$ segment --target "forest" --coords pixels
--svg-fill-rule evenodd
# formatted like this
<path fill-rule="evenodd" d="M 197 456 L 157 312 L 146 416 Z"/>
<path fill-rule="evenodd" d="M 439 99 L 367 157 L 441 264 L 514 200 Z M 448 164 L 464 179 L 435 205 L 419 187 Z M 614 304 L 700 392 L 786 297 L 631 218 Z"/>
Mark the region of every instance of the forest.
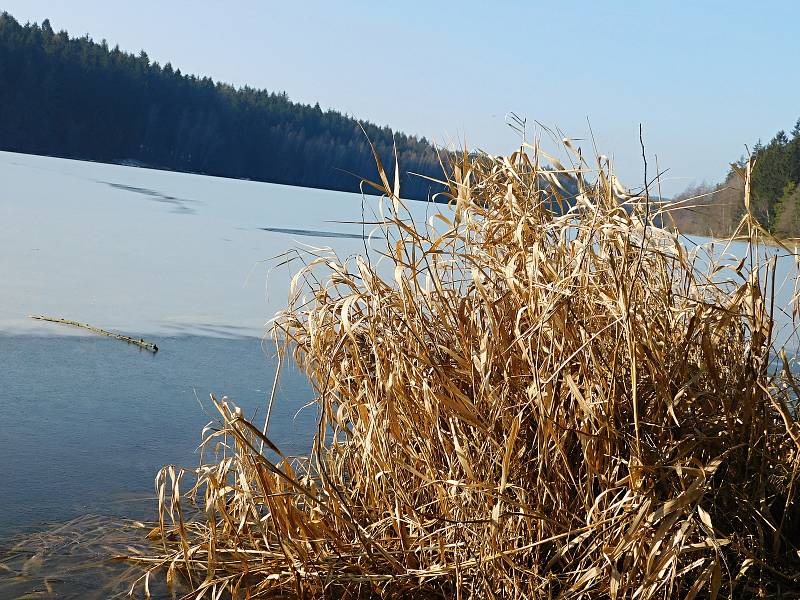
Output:
<path fill-rule="evenodd" d="M 800 118 L 789 133 L 780 130 L 768 143 L 756 142 L 750 150 L 754 161 L 751 186 L 751 207 L 754 215 L 765 228 L 779 238 L 800 237 L 800 131 Z M 714 185 L 705 184 L 691 187 L 675 198 L 685 203 L 685 208 L 673 212 L 675 225 L 684 233 L 714 236 L 726 236 L 734 233 L 744 211 L 743 197 L 744 189 L 739 177 L 734 173 L 733 166 L 744 166 L 747 160 L 743 157 L 735 162 L 724 181 Z"/>
<path fill-rule="evenodd" d="M 145 51 L 135 55 L 86 36 L 74 38 L 64 31 L 55 32 L 48 21 L 23 25 L 4 11 L 0 16 L 0 150 L 108 162 L 125 162 L 156 168 L 352 192 L 359 191 L 361 178 L 375 180 L 378 175 L 369 141 L 373 144 L 392 178 L 395 147 L 401 171 L 401 189 L 403 197 L 426 200 L 442 188 L 417 174 L 441 179 L 442 170 L 436 150 L 425 138 L 407 135 L 330 110 L 291 101 L 287 94 L 231 85 L 182 72 L 168 63 L 161 65 L 150 60 Z"/>

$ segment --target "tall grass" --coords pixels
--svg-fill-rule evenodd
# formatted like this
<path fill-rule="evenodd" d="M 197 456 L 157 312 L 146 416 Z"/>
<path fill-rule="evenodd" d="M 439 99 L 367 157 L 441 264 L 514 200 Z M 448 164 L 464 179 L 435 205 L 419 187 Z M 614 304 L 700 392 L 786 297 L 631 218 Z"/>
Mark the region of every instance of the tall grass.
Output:
<path fill-rule="evenodd" d="M 454 210 L 437 215 L 423 226 L 412 226 L 398 190 L 380 167 L 385 216 L 378 224 L 387 242 L 382 266 L 365 255 L 342 260 L 332 254 L 314 257 L 295 277 L 289 307 L 273 321 L 281 352 L 292 352 L 314 385 L 320 425 L 307 459 L 285 459 L 262 431 L 226 400 L 215 401 L 224 425 L 205 440 L 215 455 L 195 470 L 190 494 L 203 512 L 189 519 L 181 485 L 183 472 L 168 466 L 158 477 L 162 522 L 153 535 L 161 539 L 168 578 L 189 578 L 197 597 L 213 597 L 225 590 L 235 597 L 359 598 L 363 597 L 466 598 L 672 598 L 753 596 L 798 590 L 800 529 L 797 482 L 800 435 L 795 411 L 798 389 L 785 356 L 774 347 L 774 264 L 759 258 L 757 224 L 747 213 L 739 227 L 751 241 L 741 263 L 698 261 L 675 233 L 653 225 L 670 206 L 624 190 L 603 157 L 591 166 L 565 141 L 572 162 L 566 167 L 533 145 L 505 157 L 462 155 L 446 181 Z M 567 195 L 567 180 L 577 185 L 578 195 Z"/>

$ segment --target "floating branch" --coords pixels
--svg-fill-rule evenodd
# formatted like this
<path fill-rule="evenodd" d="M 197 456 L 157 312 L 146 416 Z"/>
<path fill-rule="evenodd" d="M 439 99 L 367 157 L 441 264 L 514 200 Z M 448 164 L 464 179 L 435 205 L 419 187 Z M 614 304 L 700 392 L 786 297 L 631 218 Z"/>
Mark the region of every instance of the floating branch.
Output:
<path fill-rule="evenodd" d="M 72 320 L 60 318 L 50 317 L 42 315 L 28 315 L 33 319 L 69 325 L 87 330 L 97 334 L 109 337 L 135 345 L 154 353 L 158 352 L 158 348 L 156 344 L 148 342 L 143 339 L 138 339 L 104 330 L 100 328 Z"/>

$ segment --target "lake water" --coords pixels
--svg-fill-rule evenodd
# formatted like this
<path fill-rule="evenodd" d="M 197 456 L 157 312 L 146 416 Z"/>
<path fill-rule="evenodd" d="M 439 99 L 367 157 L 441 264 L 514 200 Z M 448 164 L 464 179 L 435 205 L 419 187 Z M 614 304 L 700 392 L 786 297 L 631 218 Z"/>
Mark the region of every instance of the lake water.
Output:
<path fill-rule="evenodd" d="M 153 516 L 154 475 L 162 465 L 172 463 L 193 466 L 202 428 L 218 416 L 208 394 L 227 395 L 249 415 L 262 414 L 273 382 L 275 361 L 257 338 L 230 339 L 190 336 L 150 338 L 163 349 L 155 355 L 112 339 L 96 337 L 34 337 L 16 336 L 0 338 L 0 387 L 4 395 L 0 407 L 0 454 L 5 468 L 0 490 L 0 537 L 14 529 L 34 527 L 43 521 L 63 521 L 85 513 L 109 514 L 144 519 Z M 300 410 L 311 398 L 308 382 L 302 374 L 290 367 L 282 371 L 280 397 L 273 410 L 271 434 L 288 454 L 306 454 L 317 413 L 312 409 Z"/>
<path fill-rule="evenodd" d="M 361 226 L 334 222 L 362 219 L 362 201 L 359 195 L 120 166 L 0 152 L 0 282 L 0 386 L 5 398 L 0 404 L 0 456 L 4 457 L 6 485 L 0 487 L 0 536 L 11 528 L 34 526 L 43 519 L 64 519 L 86 511 L 107 510 L 111 499 L 151 493 L 153 476 L 164 462 L 191 464 L 202 427 L 210 420 L 198 400 L 213 414 L 209 392 L 231 396 L 248 411 L 263 410 L 272 383 L 275 361 L 260 345 L 269 319 L 286 304 L 289 277 L 299 264 L 276 268 L 273 258 L 301 245 L 332 247 L 343 256 L 364 251 Z M 308 450 L 312 416 L 290 417 L 311 398 L 306 381 L 295 372 L 284 381 L 283 394 L 270 434 L 299 453 Z M 161 350 L 156 355 L 66 326 L 28 319 L 29 313 L 63 317 L 155 341 Z M 419 218 L 424 218 L 425 204 L 414 202 Z M 375 200 L 368 198 L 365 210 L 374 210 Z"/>
<path fill-rule="evenodd" d="M 155 517 L 154 476 L 165 463 L 195 467 L 202 428 L 217 416 L 208 394 L 228 395 L 250 415 L 263 415 L 275 372 L 274 348 L 261 341 L 269 319 L 286 304 L 289 277 L 300 265 L 277 267 L 273 257 L 302 246 L 333 247 L 341 256 L 365 252 L 361 226 L 336 221 L 374 220 L 376 201 L 359 195 L 119 166 L 0 152 L 0 393 L 0 454 L 4 468 L 0 488 L 0 553 L 16 534 L 49 529 L 52 525 L 87 514 L 146 519 Z M 306 378 L 290 365 L 283 373 L 270 425 L 270 436 L 288 455 L 308 452 L 316 416 L 313 408 L 301 409 L 313 398 Z M 29 313 L 63 317 L 154 341 L 161 350 L 156 354 L 62 325 L 30 320 Z M 95 575 L 60 590 L 53 597 L 86 595 Z M 435 206 L 411 202 L 414 219 L 423 219 Z"/>
<path fill-rule="evenodd" d="M 0 490 L 0 552 L 15 534 L 40 530 L 85 514 L 146 519 L 155 517 L 154 475 L 167 462 L 194 467 L 201 429 L 216 416 L 208 394 L 228 395 L 250 415 L 264 414 L 276 364 L 269 345 L 261 342 L 268 320 L 285 304 L 289 277 L 299 265 L 277 267 L 274 257 L 301 245 L 334 247 L 342 256 L 365 251 L 361 227 L 348 222 L 362 220 L 362 199 L 359 195 L 0 152 L 0 394 L 0 452 L 3 468 Z M 313 398 L 305 377 L 290 365 L 283 375 L 269 435 L 289 455 L 308 451 L 316 415 L 313 408 L 302 408 Z M 64 326 L 27 319 L 29 313 L 65 317 L 154 341 L 161 350 L 156 354 Z M 85 569 L 70 589 L 73 597 L 84 597 L 94 580 Z M 442 207 L 411 202 L 415 221 Z M 792 259 L 780 259 L 779 280 L 794 272 Z M 377 201 L 368 198 L 363 205 L 369 221 Z M 789 285 L 779 293 L 785 301 L 792 291 Z M 741 254 L 745 247 L 735 244 L 733 254 Z M 70 596 L 57 590 L 52 597 Z"/>

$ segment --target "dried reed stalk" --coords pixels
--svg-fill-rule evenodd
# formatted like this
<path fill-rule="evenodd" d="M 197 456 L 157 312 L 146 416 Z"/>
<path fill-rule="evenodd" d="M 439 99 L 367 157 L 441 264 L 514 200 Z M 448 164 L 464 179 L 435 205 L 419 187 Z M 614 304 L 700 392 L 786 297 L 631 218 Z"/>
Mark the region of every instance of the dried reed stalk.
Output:
<path fill-rule="evenodd" d="M 289 309 L 277 316 L 273 331 L 284 352 L 292 351 L 313 382 L 320 419 L 311 454 L 306 460 L 289 460 L 229 402 L 215 400 L 224 425 L 207 436 L 206 448 L 216 447 L 216 457 L 195 470 L 191 495 L 204 512 L 200 518 L 186 518 L 181 469 L 167 467 L 158 477 L 162 524 L 152 534 L 162 540 L 168 579 L 180 573 L 191 580 L 195 597 L 215 597 L 224 590 L 235 598 L 298 597 L 611 598 L 738 597 L 798 590 L 800 529 L 797 483 L 800 436 L 795 409 L 798 389 L 785 359 L 776 367 L 771 298 L 775 266 L 759 259 L 759 225 L 746 214 L 736 234 L 749 234 L 748 254 L 739 265 L 698 260 L 673 232 L 652 225 L 670 207 L 622 189 L 604 158 L 592 169 L 576 151 L 568 168 L 529 145 L 508 157 L 463 155 L 446 181 L 454 211 L 411 227 L 397 188 L 379 167 L 387 217 L 379 225 L 388 241 L 383 267 L 362 256 L 340 261 L 334 254 L 315 256 L 295 278 Z M 579 190 L 568 195 L 567 180 Z"/>

